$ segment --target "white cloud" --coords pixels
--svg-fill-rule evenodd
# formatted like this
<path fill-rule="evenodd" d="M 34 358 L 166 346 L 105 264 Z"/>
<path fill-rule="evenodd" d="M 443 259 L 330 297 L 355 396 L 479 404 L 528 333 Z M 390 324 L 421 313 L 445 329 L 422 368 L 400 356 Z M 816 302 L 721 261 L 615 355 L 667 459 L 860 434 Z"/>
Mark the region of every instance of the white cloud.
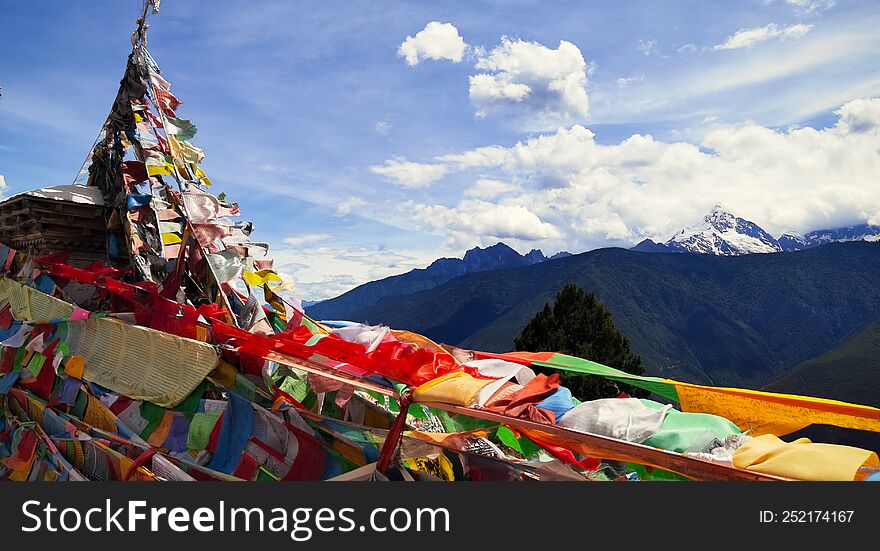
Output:
<path fill-rule="evenodd" d="M 515 185 L 503 181 L 485 178 L 481 178 L 476 181 L 473 186 L 464 193 L 469 196 L 485 199 L 491 199 L 518 189 Z"/>
<path fill-rule="evenodd" d="M 393 251 L 383 247 L 333 246 L 318 246 L 303 249 L 273 248 L 274 266 L 285 281 L 295 281 L 294 295 L 307 300 L 316 300 L 330 298 L 338 295 L 366 282 L 405 272 L 411 269 L 425 266 L 435 259 L 436 250 L 423 251 Z"/>
<path fill-rule="evenodd" d="M 656 55 L 660 53 L 657 48 L 657 41 L 653 39 L 651 40 L 639 40 L 639 41 L 635 49 L 646 56 Z"/>
<path fill-rule="evenodd" d="M 694 52 L 697 50 L 697 46 L 691 43 L 687 43 L 677 48 L 676 52 L 682 54 Z"/>
<path fill-rule="evenodd" d="M 400 46 L 397 53 L 399 57 L 404 57 L 410 66 L 415 66 L 425 59 L 440 60 L 449 60 L 457 63 L 462 61 L 467 45 L 459 33 L 458 29 L 450 23 L 441 23 L 433 20 L 414 36 L 408 36 Z"/>
<path fill-rule="evenodd" d="M 481 147 L 461 153 L 455 154 L 450 154 L 437 157 L 437 160 L 450 165 L 459 169 L 464 169 L 483 166 L 487 167 L 496 166 L 502 163 L 509 157 L 509 151 L 505 148 L 498 145 Z"/>
<path fill-rule="evenodd" d="M 303 233 L 296 235 L 287 237 L 282 239 L 282 242 L 286 245 L 293 247 L 300 247 L 329 240 L 334 237 L 328 233 Z"/>
<path fill-rule="evenodd" d="M 414 37 L 408 36 L 398 51 L 398 55 L 404 57 L 410 65 L 416 65 L 423 59 L 447 59 L 459 63 L 467 50 L 477 72 L 469 77 L 469 96 L 478 119 L 492 115 L 508 119 L 513 125 L 532 130 L 542 130 L 585 119 L 588 111 L 587 77 L 596 71 L 596 62 L 587 63 L 578 47 L 569 41 L 561 40 L 556 50 L 541 44 L 502 36 L 500 44 L 489 50 L 482 46 L 472 47 L 467 45 L 452 24 L 433 21 Z"/>
<path fill-rule="evenodd" d="M 617 87 L 621 88 L 625 88 L 634 82 L 643 81 L 645 77 L 642 74 L 638 76 L 621 77 L 616 80 Z"/>
<path fill-rule="evenodd" d="M 552 127 L 564 121 L 581 120 L 587 115 L 589 104 L 586 87 L 588 67 L 579 48 L 570 42 L 562 40 L 555 50 L 538 43 L 502 37 L 500 44 L 487 53 L 478 53 L 475 69 L 484 71 L 471 76 L 469 90 L 470 98 L 476 109 L 477 116 L 504 115 L 517 118 L 531 128 L 543 128 Z"/>
<path fill-rule="evenodd" d="M 374 128 L 375 132 L 381 135 L 387 135 L 387 134 L 391 127 L 391 124 L 386 121 L 380 121 L 375 123 Z"/>
<path fill-rule="evenodd" d="M 798 38 L 805 35 L 812 30 L 813 26 L 812 24 L 795 24 L 784 28 L 782 31 L 781 38 L 786 39 Z"/>
<path fill-rule="evenodd" d="M 795 7 L 799 15 L 803 15 L 810 14 L 832 8 L 836 5 L 836 0 L 785 0 L 786 3 Z"/>
<path fill-rule="evenodd" d="M 746 29 L 741 29 L 732 35 L 728 36 L 724 43 L 713 46 L 713 50 L 728 50 L 733 49 L 748 48 L 758 43 L 777 38 L 782 40 L 798 38 L 808 33 L 813 27 L 813 25 L 807 24 L 794 24 L 787 27 L 780 27 L 774 23 L 771 23 L 762 27 Z"/>
<path fill-rule="evenodd" d="M 365 201 L 357 197 L 349 197 L 349 198 L 338 203 L 336 210 L 337 215 L 341 216 L 345 216 L 351 213 L 355 209 L 362 206 L 366 205 Z"/>
<path fill-rule="evenodd" d="M 386 161 L 383 165 L 375 166 L 370 166 L 369 169 L 372 173 L 382 175 L 390 179 L 400 186 L 408 188 L 419 188 L 426 187 L 435 181 L 443 177 L 447 171 L 447 166 L 440 164 L 434 164 L 411 162 L 401 159 L 391 159 Z"/>
<path fill-rule="evenodd" d="M 0 194 L 4 193 L 7 188 L 7 186 L 4 175 L 0 175 Z"/>
<path fill-rule="evenodd" d="M 521 204 L 497 204 L 479 200 L 466 200 L 461 202 L 454 208 L 449 208 L 439 205 L 431 206 L 408 203 L 405 207 L 412 213 L 417 224 L 436 230 L 449 231 L 454 238 L 456 233 L 469 237 L 463 243 L 473 242 L 470 236 L 488 237 L 492 239 L 512 239 L 531 241 L 558 238 L 562 235 L 552 224 L 543 221 L 533 212 Z"/>
<path fill-rule="evenodd" d="M 514 82 L 488 74 L 478 74 L 469 77 L 470 83 L 470 96 L 473 101 L 477 103 L 489 103 L 497 101 L 507 101 L 520 102 L 527 98 L 533 89 L 527 84 Z M 482 117 L 486 115 L 486 111 L 478 111 L 478 116 Z"/>
<path fill-rule="evenodd" d="M 500 181 L 516 181 L 518 185 L 492 201 L 464 200 L 454 206 L 422 205 L 408 207 L 414 222 L 446 235 L 457 243 L 477 242 L 486 237 L 541 242 L 537 245 L 549 249 L 583 250 L 610 244 L 628 245 L 646 238 L 665 240 L 682 227 L 695 223 L 716 203 L 726 204 L 737 214 L 754 221 L 776 236 L 785 230 L 805 231 L 880 219 L 880 113 L 880 98 L 849 101 L 835 112 L 839 119 L 834 126 L 820 130 L 808 127 L 778 131 L 749 122 L 737 125 L 713 124 L 699 144 L 663 142 L 639 133 L 613 145 L 598 144 L 592 131 L 578 125 L 528 139 L 509 147 L 491 146 L 435 158 L 451 171 L 480 170 L 475 190 L 494 173 Z"/>
<path fill-rule="evenodd" d="M 828 19 L 798 40 L 779 40 L 750 48 L 690 56 L 676 56 L 663 65 L 646 73 L 646 80 L 639 85 L 621 89 L 614 86 L 599 86 L 591 90 L 590 124 L 631 124 L 672 123 L 680 127 L 693 124 L 709 112 L 729 121 L 752 119 L 767 125 L 778 126 L 822 116 L 853 98 L 877 96 L 880 92 L 880 68 L 876 51 L 869 46 L 880 41 L 880 16 L 862 16 L 857 21 Z"/>
<path fill-rule="evenodd" d="M 866 133 L 877 132 L 878 125 L 880 125 L 880 98 L 874 98 L 866 100 L 859 100 L 846 103 L 838 110 L 834 112 L 839 118 L 837 127 L 841 133 L 854 135 Z"/>

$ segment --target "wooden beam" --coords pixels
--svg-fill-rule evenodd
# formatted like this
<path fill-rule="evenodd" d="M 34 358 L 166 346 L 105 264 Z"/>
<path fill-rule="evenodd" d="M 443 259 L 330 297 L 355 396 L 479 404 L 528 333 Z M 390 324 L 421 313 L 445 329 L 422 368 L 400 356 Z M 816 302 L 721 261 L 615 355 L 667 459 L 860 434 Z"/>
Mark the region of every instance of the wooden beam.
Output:
<path fill-rule="evenodd" d="M 338 381 L 349 384 L 357 388 L 368 390 L 392 397 L 397 398 L 398 396 L 397 392 L 392 389 L 373 383 L 364 380 L 337 370 L 332 370 L 313 362 L 299 358 L 276 352 L 269 352 L 262 356 L 264 359 L 276 362 L 283 365 L 319 375 Z"/>
<path fill-rule="evenodd" d="M 740 469 L 721 464 L 699 459 L 682 454 L 603 436 L 575 431 L 554 425 L 541 424 L 526 420 L 513 418 L 481 409 L 468 408 L 435 402 L 421 403 L 429 407 L 467 416 L 492 421 L 518 429 L 527 437 L 532 436 L 543 441 L 548 438 L 580 443 L 585 454 L 602 459 L 629 461 L 674 472 L 695 480 L 781 481 L 789 479 Z"/>

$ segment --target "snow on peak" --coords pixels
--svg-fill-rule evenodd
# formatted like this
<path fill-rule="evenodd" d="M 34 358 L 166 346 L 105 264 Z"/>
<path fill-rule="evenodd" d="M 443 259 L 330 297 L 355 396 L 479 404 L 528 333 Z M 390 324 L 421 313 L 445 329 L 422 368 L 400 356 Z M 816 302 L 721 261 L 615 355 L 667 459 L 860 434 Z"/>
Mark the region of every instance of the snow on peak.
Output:
<path fill-rule="evenodd" d="M 778 241 L 753 222 L 737 217 L 720 205 L 716 205 L 701 221 L 693 226 L 680 230 L 665 244 L 671 251 L 701 253 L 728 256 L 756 253 L 766 253 L 779 252 L 783 250 Z"/>
<path fill-rule="evenodd" d="M 632 249 L 644 252 L 687 252 L 731 256 L 756 253 L 765 253 L 798 251 L 830 243 L 857 241 L 880 242 L 880 225 L 864 223 L 843 227 L 813 231 L 803 234 L 790 230 L 786 231 L 777 239 L 753 222 L 736 216 L 723 206 L 717 203 L 704 217 L 699 223 L 681 230 L 665 243 L 658 243 L 648 239 L 644 240 Z"/>

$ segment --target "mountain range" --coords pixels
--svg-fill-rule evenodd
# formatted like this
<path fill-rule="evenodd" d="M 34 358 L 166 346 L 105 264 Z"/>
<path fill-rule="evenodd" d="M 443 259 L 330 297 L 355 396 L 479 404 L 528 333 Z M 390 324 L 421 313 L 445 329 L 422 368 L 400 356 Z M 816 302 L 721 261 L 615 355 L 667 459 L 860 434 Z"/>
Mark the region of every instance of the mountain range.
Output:
<path fill-rule="evenodd" d="M 313 306 L 308 313 L 329 320 L 322 312 L 332 312 L 335 318 L 411 329 L 440 342 L 489 351 L 507 351 L 527 321 L 569 281 L 591 291 L 611 309 L 616 326 L 631 339 L 634 351 L 644 358 L 648 373 L 692 382 L 759 388 L 796 365 L 831 350 L 855 331 L 880 318 L 880 287 L 876 283 L 880 268 L 880 243 L 834 243 L 784 254 L 750 254 L 731 256 L 708 254 L 654 254 L 615 248 L 601 249 L 549 261 L 464 274 L 429 289 L 384 296 L 361 308 L 343 296 Z M 358 288 L 368 290 L 372 283 Z"/>
<path fill-rule="evenodd" d="M 802 236 L 794 232 L 786 232 L 777 239 L 755 223 L 736 216 L 717 204 L 699 223 L 679 231 L 665 243 L 657 243 L 650 239 L 645 239 L 632 249 L 643 252 L 686 252 L 727 256 L 761 253 L 788 252 L 802 250 L 834 242 L 865 241 L 880 241 L 880 226 L 865 223 L 846 227 L 811 231 Z"/>
<path fill-rule="evenodd" d="M 523 256 L 506 244 L 499 243 L 485 248 L 476 247 L 467 251 L 462 258 L 440 258 L 424 269 L 414 269 L 409 272 L 370 282 L 355 288 L 335 298 L 315 303 L 303 303 L 310 316 L 320 319 L 346 319 L 347 314 L 374 304 L 384 297 L 409 294 L 436 287 L 465 274 L 506 268 L 523 267 L 572 255 L 568 252 L 562 251 L 548 257 L 539 249 L 534 249 Z"/>

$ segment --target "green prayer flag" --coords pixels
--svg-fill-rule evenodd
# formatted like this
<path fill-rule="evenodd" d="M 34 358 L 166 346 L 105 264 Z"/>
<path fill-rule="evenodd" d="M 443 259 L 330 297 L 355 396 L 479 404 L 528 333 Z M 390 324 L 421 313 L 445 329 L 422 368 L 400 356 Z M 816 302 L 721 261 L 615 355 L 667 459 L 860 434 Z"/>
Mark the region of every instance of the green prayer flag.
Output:
<path fill-rule="evenodd" d="M 33 374 L 34 377 L 38 376 L 45 362 L 46 358 L 43 354 L 39 353 L 34 353 L 32 356 L 30 361 L 27 366 L 28 371 Z"/>
<path fill-rule="evenodd" d="M 204 381 L 196 387 L 182 402 L 171 410 L 183 413 L 186 418 L 191 419 L 198 408 L 200 402 L 205 390 L 205 383 Z"/>
<path fill-rule="evenodd" d="M 85 411 L 88 405 L 89 394 L 83 391 L 79 391 L 75 400 L 74 406 L 71 411 L 71 414 L 79 419 L 83 418 Z"/>
<path fill-rule="evenodd" d="M 309 393 L 310 389 L 306 376 L 290 375 L 283 379 L 279 387 L 280 389 L 288 394 L 301 403 Z"/>
<path fill-rule="evenodd" d="M 514 450 L 520 454 L 526 459 L 542 448 L 527 438 L 523 437 L 517 438 L 509 428 L 502 426 L 496 432 L 497 438 L 506 446 Z"/>
<path fill-rule="evenodd" d="M 190 425 L 187 440 L 187 448 L 191 450 L 204 450 L 208 443 L 210 435 L 221 415 L 221 412 L 199 412 L 194 415 Z"/>
<path fill-rule="evenodd" d="M 277 476 L 264 466 L 260 465 L 258 469 L 256 477 L 256 481 L 278 481 L 279 479 Z"/>
<path fill-rule="evenodd" d="M 236 373 L 234 391 L 249 401 L 254 401 L 256 397 L 256 388 L 255 384 L 240 373 Z"/>
<path fill-rule="evenodd" d="M 166 118 L 166 124 L 165 129 L 168 134 L 174 136 L 177 140 L 184 141 L 189 141 L 194 137 L 197 131 L 197 127 L 190 120 L 186 119 L 170 118 Z"/>
<path fill-rule="evenodd" d="M 315 333 L 319 331 L 318 326 L 306 316 L 303 316 L 301 323 L 301 325 L 305 325 L 311 332 Z"/>
<path fill-rule="evenodd" d="M 15 356 L 13 364 L 13 371 L 21 371 L 22 367 L 24 367 L 23 363 L 25 358 L 28 353 L 24 345 L 18 348 Z"/>
<path fill-rule="evenodd" d="M 166 411 L 166 409 L 147 401 L 143 401 L 140 406 L 140 415 L 148 423 L 144 429 L 139 433 L 140 438 L 147 439 L 156 430 L 161 423 Z"/>
<path fill-rule="evenodd" d="M 576 373 L 595 375 L 641 388 L 649 391 L 673 401 L 678 402 L 678 395 L 674 385 L 661 378 L 655 377 L 634 375 L 605 365 L 572 356 L 556 353 L 547 361 L 535 361 L 531 363 L 536 366 L 546 367 Z"/>
<path fill-rule="evenodd" d="M 307 346 L 313 346 L 319 341 L 325 337 L 326 337 L 326 334 L 324 334 L 318 333 L 309 338 L 309 340 L 304 344 Z"/>
<path fill-rule="evenodd" d="M 742 434 L 741 430 L 733 423 L 727 419 L 719 416 L 705 413 L 683 412 L 673 409 L 668 412 L 664 419 L 660 429 L 642 443 L 646 445 L 670 451 L 682 453 L 690 451 L 699 452 L 714 440 L 723 441 L 727 436 Z M 662 404 L 648 400 L 640 400 L 644 405 L 656 409 L 663 408 Z"/>

